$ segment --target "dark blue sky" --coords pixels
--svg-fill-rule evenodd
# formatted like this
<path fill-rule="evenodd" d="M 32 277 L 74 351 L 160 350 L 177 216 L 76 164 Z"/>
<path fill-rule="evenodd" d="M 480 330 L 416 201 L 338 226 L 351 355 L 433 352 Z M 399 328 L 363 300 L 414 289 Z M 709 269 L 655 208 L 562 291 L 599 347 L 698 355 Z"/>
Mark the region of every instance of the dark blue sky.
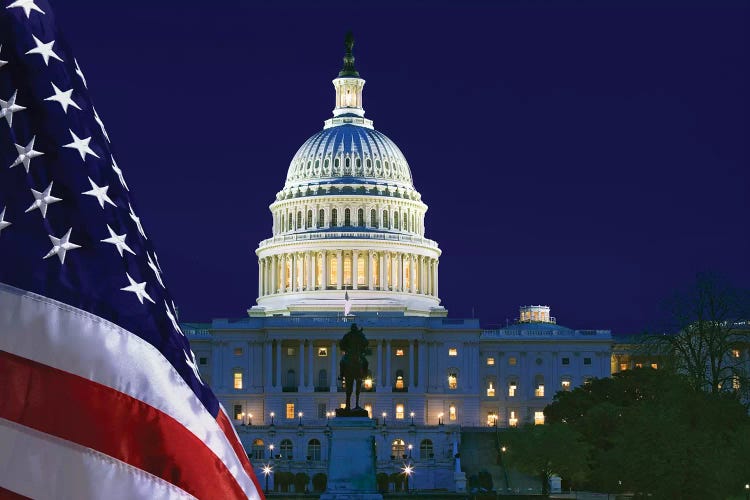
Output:
<path fill-rule="evenodd" d="M 183 321 L 242 316 L 257 296 L 256 244 L 270 235 L 271 217 L 267 208 L 283 185 L 289 162 L 299 146 L 332 114 L 334 92 L 330 81 L 340 69 L 345 31 L 355 31 L 357 68 L 366 80 L 364 106 L 376 128 L 398 143 L 411 166 L 415 184 L 428 206 L 427 235 L 441 245 L 440 295 L 451 316 L 478 316 L 490 327 L 516 317 L 519 304 L 547 303 L 562 324 L 579 328 L 611 328 L 615 334 L 635 333 L 655 324 L 661 300 L 705 269 L 723 273 L 740 286 L 750 284 L 749 169 L 748 161 L 749 11 L 746 3 L 705 2 L 678 8 L 671 3 L 563 2 L 442 3 L 418 2 L 375 4 L 344 2 L 315 7 L 302 3 L 70 0 L 56 3 L 58 20 L 82 67 L 149 235 L 155 240 L 167 282 L 177 300 Z"/>

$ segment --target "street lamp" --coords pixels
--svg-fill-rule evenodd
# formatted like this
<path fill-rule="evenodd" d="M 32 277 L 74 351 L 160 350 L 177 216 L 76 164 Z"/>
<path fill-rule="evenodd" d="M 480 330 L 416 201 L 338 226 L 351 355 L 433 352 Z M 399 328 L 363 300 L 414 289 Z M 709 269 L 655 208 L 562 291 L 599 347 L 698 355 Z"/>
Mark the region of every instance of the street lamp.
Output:
<path fill-rule="evenodd" d="M 444 415 L 442 412 L 438 414 L 438 425 L 443 425 L 443 423 L 442 419 Z"/>
<path fill-rule="evenodd" d="M 267 464 L 263 466 L 262 471 L 265 477 L 265 494 L 267 495 L 269 491 L 268 480 L 269 482 L 269 476 L 273 470 L 272 466 L 269 464 Z"/>
<path fill-rule="evenodd" d="M 274 457 L 273 450 L 274 452 L 274 444 L 270 444 L 269 447 L 270 458 L 273 459 Z"/>
<path fill-rule="evenodd" d="M 239 415 L 239 419 L 241 423 L 241 425 L 244 425 L 244 419 L 245 413 L 243 412 L 242 411 Z"/>
<path fill-rule="evenodd" d="M 414 425 L 414 420 L 415 412 L 411 411 L 410 413 L 411 421 L 411 425 Z"/>
<path fill-rule="evenodd" d="M 413 466 L 409 463 L 410 464 L 405 464 L 403 468 L 402 467 L 402 471 L 405 476 L 405 491 L 408 492 L 409 490 L 409 479 L 412 474 L 413 474 L 414 470 Z"/>
<path fill-rule="evenodd" d="M 383 425 L 385 426 L 386 424 L 386 418 L 387 414 L 386 412 L 382 412 Z"/>
<path fill-rule="evenodd" d="M 298 412 L 298 416 L 299 422 L 298 420 L 299 425 L 302 425 L 301 421 L 303 414 L 303 412 Z"/>
<path fill-rule="evenodd" d="M 271 411 L 270 414 L 271 421 L 270 425 L 274 425 L 275 412 Z"/>
<path fill-rule="evenodd" d="M 505 484 L 506 490 L 509 490 L 510 488 L 507 471 L 506 467 L 504 465 L 503 461 L 503 457 L 507 450 L 506 446 L 502 446 L 501 448 L 500 461 L 500 465 L 503 471 L 504 478 L 505 480 Z"/>
<path fill-rule="evenodd" d="M 412 453 L 413 445 L 411 444 L 408 445 L 409 455 L 410 460 L 412 457 Z"/>
<path fill-rule="evenodd" d="M 750 500 L 750 483 L 746 483 L 745 486 L 745 488 L 746 500 Z"/>
<path fill-rule="evenodd" d="M 248 425 L 251 426 L 252 426 L 252 420 L 253 416 L 252 413 L 248 413 Z"/>

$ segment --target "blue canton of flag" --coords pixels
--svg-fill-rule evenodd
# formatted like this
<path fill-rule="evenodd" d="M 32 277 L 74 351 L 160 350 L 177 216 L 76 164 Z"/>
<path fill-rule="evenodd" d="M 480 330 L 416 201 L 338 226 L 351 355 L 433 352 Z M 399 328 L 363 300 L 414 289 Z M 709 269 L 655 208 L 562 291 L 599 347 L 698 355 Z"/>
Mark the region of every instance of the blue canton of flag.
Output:
<path fill-rule="evenodd" d="M 44 0 L 0 0 L 0 444 L 0 489 L 32 497 L 55 496 L 73 498 L 107 497 L 138 498 L 167 497 L 232 498 L 261 496 L 252 469 L 224 410 L 200 377 L 195 357 L 176 320 L 176 309 L 164 282 L 161 266 L 116 159 L 106 129 L 89 96 L 83 71 L 58 31 L 50 5 Z"/>

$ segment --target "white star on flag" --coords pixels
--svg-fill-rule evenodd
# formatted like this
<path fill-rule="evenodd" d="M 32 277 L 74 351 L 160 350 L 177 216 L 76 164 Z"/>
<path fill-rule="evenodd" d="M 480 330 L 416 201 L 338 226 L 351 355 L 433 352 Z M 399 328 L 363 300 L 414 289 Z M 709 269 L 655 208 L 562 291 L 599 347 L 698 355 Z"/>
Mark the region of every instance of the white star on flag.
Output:
<path fill-rule="evenodd" d="M 148 294 L 145 290 L 147 282 L 138 283 L 126 272 L 127 278 L 131 285 L 121 288 L 122 291 L 126 291 L 134 293 L 138 299 L 141 304 L 143 304 L 143 300 L 144 298 L 153 303 L 155 303 Z"/>
<path fill-rule="evenodd" d="M 36 151 L 33 149 L 36 136 L 33 136 L 31 140 L 26 147 L 14 144 L 17 150 L 19 156 L 17 158 L 14 163 L 10 165 L 10 168 L 23 163 L 27 173 L 29 173 L 31 160 L 36 157 L 40 156 L 44 154 L 43 152 Z"/>
<path fill-rule="evenodd" d="M 150 254 L 146 251 L 147 259 L 147 265 L 151 268 L 155 275 L 160 285 L 165 288 L 164 284 L 161 277 L 161 271 L 155 261 L 152 259 Z"/>
<path fill-rule="evenodd" d="M 144 231 L 139 217 L 136 216 L 130 203 L 128 203 L 130 211 L 129 215 L 132 220 L 136 223 L 139 233 L 143 236 L 144 239 L 148 239 Z"/>
<path fill-rule="evenodd" d="M 79 153 L 81 157 L 84 162 L 87 154 L 89 154 L 99 159 L 99 157 L 89 146 L 90 140 L 91 142 L 91 137 L 83 139 L 79 138 L 73 131 L 69 129 L 71 135 L 74 142 L 62 146 L 67 148 L 76 149 Z"/>
<path fill-rule="evenodd" d="M 0 211 L 0 233 L 2 233 L 2 230 L 6 228 L 12 224 L 12 223 L 5 220 L 4 219 L 6 208 L 4 207 L 2 211 L 1 213 Z"/>
<path fill-rule="evenodd" d="M 127 251 L 132 254 L 136 255 L 135 253 L 125 242 L 127 235 L 126 233 L 122 235 L 117 235 L 107 223 L 107 228 L 110 234 L 110 238 L 99 240 L 102 242 L 113 244 L 116 248 L 121 257 L 123 256 L 123 251 Z"/>
<path fill-rule="evenodd" d="M 12 127 L 12 121 L 13 113 L 21 111 L 27 109 L 24 107 L 16 104 L 17 91 L 14 91 L 13 95 L 9 99 L 8 101 L 4 101 L 0 98 L 0 118 L 5 117 L 8 123 L 9 127 Z"/>
<path fill-rule="evenodd" d="M 122 186 L 127 190 L 129 191 L 129 189 L 124 179 L 122 170 L 119 168 L 113 156 L 111 156 L 112 164 L 112 168 L 115 172 L 117 174 Z"/>
<path fill-rule="evenodd" d="M 12 3 L 6 7 L 6 9 L 17 8 L 22 8 L 28 19 L 29 19 L 32 10 L 40 12 L 41 14 L 45 14 L 45 12 L 35 4 L 35 0 L 17 0 Z"/>
<path fill-rule="evenodd" d="M 35 36 L 33 34 L 32 36 L 35 42 L 36 46 L 35 48 L 31 49 L 24 54 L 28 55 L 33 54 L 38 54 L 42 56 L 46 65 L 48 66 L 50 57 L 62 62 L 64 62 L 52 49 L 55 39 L 47 43 L 44 43 Z"/>
<path fill-rule="evenodd" d="M 205 385 L 200 377 L 200 376 L 194 354 L 191 349 L 189 355 L 185 351 L 186 362 L 193 372 L 198 381 L 203 385 Z"/>
<path fill-rule="evenodd" d="M 184 336 L 184 334 L 178 324 L 175 317 L 172 313 L 166 301 L 164 303 L 165 305 L 166 313 L 172 324 L 175 330 Z"/>
<path fill-rule="evenodd" d="M 75 68 L 76 66 L 75 72 L 80 78 L 86 89 L 87 87 L 87 83 L 84 75 L 76 59 L 74 57 Z"/>
<path fill-rule="evenodd" d="M 111 205 L 116 207 L 116 204 L 109 198 L 107 193 L 109 186 L 107 185 L 101 187 L 95 184 L 93 180 L 89 177 L 88 179 L 92 187 L 92 189 L 88 191 L 82 193 L 82 194 L 91 196 L 96 197 L 100 204 L 101 208 L 104 208 L 104 202 L 108 203 Z"/>
<path fill-rule="evenodd" d="M 43 192 L 41 192 L 31 189 L 31 190 L 35 200 L 29 208 L 24 212 L 27 213 L 36 209 L 39 209 L 43 218 L 46 218 L 47 209 L 49 205 L 63 200 L 51 195 L 52 185 L 53 187 L 53 180 Z"/>
<path fill-rule="evenodd" d="M 104 136 L 107 141 L 111 143 L 111 141 L 105 128 L 104 125 L 95 108 L 92 106 L 93 111 L 95 120 L 100 127 Z"/>
<path fill-rule="evenodd" d="M 62 91 L 53 83 L 51 83 L 54 93 L 55 94 L 44 99 L 46 101 L 54 101 L 59 103 L 62 107 L 64 112 L 67 114 L 68 106 L 72 106 L 80 110 L 82 109 L 72 99 L 72 95 L 73 89 L 66 91 Z"/>
<path fill-rule="evenodd" d="M 5 60 L 0 59 L 0 68 L 2 68 L 6 63 L 7 65 L 8 61 L 3 61 Z M 2 53 L 2 44 L 0 44 L 0 53 Z"/>
<path fill-rule="evenodd" d="M 49 237 L 53 245 L 52 249 L 42 259 L 46 259 L 54 255 L 59 257 L 61 264 L 64 264 L 65 257 L 67 252 L 81 247 L 78 245 L 71 242 L 70 241 L 72 229 L 71 227 L 66 234 L 62 238 L 57 238 L 51 235 Z"/>

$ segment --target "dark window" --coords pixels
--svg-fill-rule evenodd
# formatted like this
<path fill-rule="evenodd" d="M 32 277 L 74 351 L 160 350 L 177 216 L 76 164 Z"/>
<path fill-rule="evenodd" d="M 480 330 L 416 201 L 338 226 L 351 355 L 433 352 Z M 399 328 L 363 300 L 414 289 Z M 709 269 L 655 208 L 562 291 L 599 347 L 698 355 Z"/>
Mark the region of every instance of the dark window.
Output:
<path fill-rule="evenodd" d="M 199 357 L 199 364 L 202 365 L 206 365 L 207 363 L 207 357 Z"/>
<path fill-rule="evenodd" d="M 319 212 L 319 216 L 317 224 L 317 227 L 320 228 L 324 226 L 325 218 L 325 213 L 324 209 L 320 209 Z"/>
<path fill-rule="evenodd" d="M 317 439 L 311 439 L 308 444 L 308 459 L 310 460 L 319 461 L 321 458 L 321 442 Z"/>
<path fill-rule="evenodd" d="M 358 221 L 357 225 L 361 227 L 365 225 L 364 218 L 364 211 L 363 209 L 359 209 L 358 212 Z"/>
<path fill-rule="evenodd" d="M 585 357 L 583 361 L 584 365 L 591 365 L 591 358 L 589 357 Z"/>
<path fill-rule="evenodd" d="M 337 209 L 333 209 L 331 213 L 331 226 L 333 227 L 337 226 Z"/>
<path fill-rule="evenodd" d="M 570 363 L 570 358 L 566 357 L 565 357 L 563 358 L 562 359 L 562 365 L 569 365 Z"/>
<path fill-rule="evenodd" d="M 233 406 L 234 410 L 234 417 L 236 420 L 240 420 L 242 418 L 241 414 L 243 413 L 242 406 L 241 404 L 236 404 Z"/>
<path fill-rule="evenodd" d="M 307 215 L 306 228 L 311 228 L 313 224 L 312 219 L 313 221 L 313 214 L 312 210 L 308 210 Z"/>
<path fill-rule="evenodd" d="M 350 209 L 346 208 L 345 210 L 344 219 L 344 226 L 350 226 L 351 224 Z"/>
<path fill-rule="evenodd" d="M 371 211 L 371 224 L 370 222 L 371 227 L 377 228 L 378 226 L 377 220 L 376 211 L 377 210 L 373 209 Z"/>

